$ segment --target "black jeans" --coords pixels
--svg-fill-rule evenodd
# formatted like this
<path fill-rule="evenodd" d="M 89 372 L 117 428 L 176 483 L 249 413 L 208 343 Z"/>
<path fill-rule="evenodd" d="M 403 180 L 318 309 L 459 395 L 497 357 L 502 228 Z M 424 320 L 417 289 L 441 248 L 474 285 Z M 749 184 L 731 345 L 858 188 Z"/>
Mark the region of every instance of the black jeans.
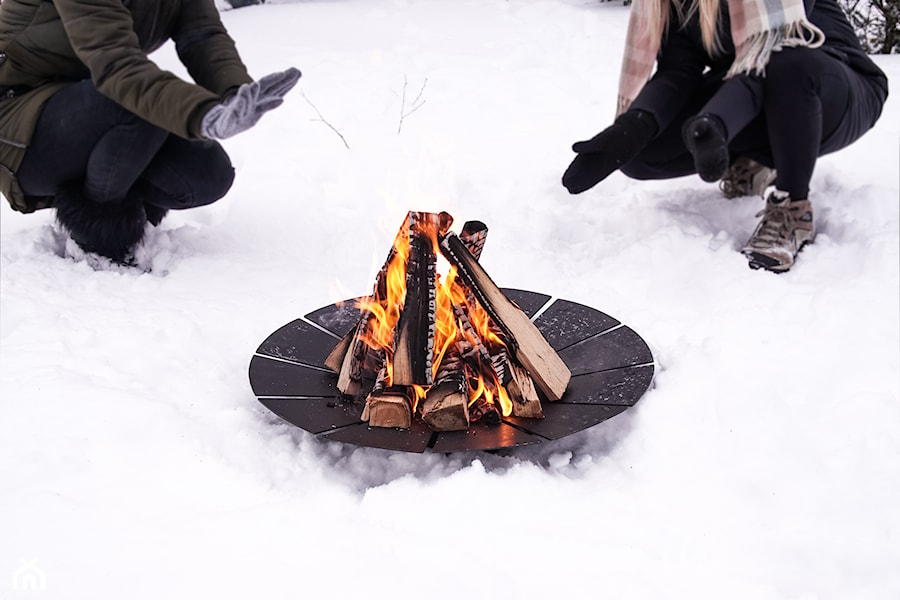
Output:
<path fill-rule="evenodd" d="M 24 193 L 30 196 L 54 196 L 60 185 L 74 181 L 84 181 L 84 196 L 97 203 L 121 202 L 136 195 L 145 203 L 168 209 L 185 209 L 209 204 L 224 196 L 233 183 L 234 171 L 229 158 L 220 144 L 210 140 L 185 140 L 143 120 L 98 92 L 90 80 L 86 80 L 64 87 L 48 101 L 41 114 L 17 176 Z"/>
<path fill-rule="evenodd" d="M 637 179 L 662 179 L 695 174 L 694 160 L 683 143 L 681 130 L 685 121 L 696 114 L 706 113 L 718 115 L 726 126 L 731 158 L 746 156 L 778 170 L 777 187 L 798 199 L 807 198 L 814 167 L 818 157 L 848 146 L 874 125 L 881 113 L 883 100 L 875 84 L 823 49 L 786 48 L 772 54 L 764 77 L 741 76 L 723 81 L 720 76 L 708 77 L 673 122 L 661 132 L 640 155 L 622 168 L 624 174 Z"/>

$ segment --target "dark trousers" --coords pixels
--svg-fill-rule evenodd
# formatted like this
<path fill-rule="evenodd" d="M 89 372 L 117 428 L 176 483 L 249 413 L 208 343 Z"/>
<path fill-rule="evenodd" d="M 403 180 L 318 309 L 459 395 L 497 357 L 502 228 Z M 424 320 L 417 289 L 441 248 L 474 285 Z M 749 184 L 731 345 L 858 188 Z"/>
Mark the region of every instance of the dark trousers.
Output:
<path fill-rule="evenodd" d="M 748 157 L 777 170 L 776 186 L 796 199 L 808 198 L 809 185 L 817 158 L 845 147 L 853 142 L 874 125 L 881 113 L 883 99 L 875 84 L 823 49 L 785 48 L 772 54 L 764 76 L 740 76 L 726 80 L 718 76 L 708 76 L 675 120 L 658 135 L 640 155 L 622 168 L 624 174 L 637 179 L 666 179 L 695 173 L 694 160 L 683 143 L 681 130 L 685 121 L 694 115 L 707 113 L 719 116 L 726 127 L 731 158 Z"/>
<path fill-rule="evenodd" d="M 61 185 L 82 180 L 85 197 L 97 203 L 117 203 L 137 195 L 144 203 L 167 209 L 185 209 L 209 204 L 224 196 L 233 183 L 234 171 L 229 158 L 221 145 L 213 141 L 185 140 L 145 121 L 99 93 L 88 79 L 63 88 L 48 101 L 40 116 L 32 140 L 16 175 L 25 194 L 31 196 L 54 196 Z"/>

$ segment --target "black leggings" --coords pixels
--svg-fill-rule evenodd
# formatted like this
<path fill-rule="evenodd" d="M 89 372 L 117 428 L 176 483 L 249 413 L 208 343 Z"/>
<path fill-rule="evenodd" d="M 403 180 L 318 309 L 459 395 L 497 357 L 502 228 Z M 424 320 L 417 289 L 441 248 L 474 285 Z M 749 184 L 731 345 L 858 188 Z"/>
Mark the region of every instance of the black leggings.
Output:
<path fill-rule="evenodd" d="M 209 204 L 224 196 L 233 183 L 234 173 L 229 157 L 218 142 L 183 139 L 143 120 L 98 92 L 90 81 L 82 81 L 63 88 L 48 101 L 41 114 L 17 176 L 24 193 L 30 196 L 54 196 L 61 185 L 73 181 L 83 181 L 86 198 L 99 203 L 121 202 L 137 191 L 144 202 L 167 209 L 184 209 Z"/>
<path fill-rule="evenodd" d="M 777 187 L 797 199 L 808 198 L 810 182 L 817 157 L 848 146 L 874 125 L 881 112 L 883 101 L 874 84 L 823 49 L 784 48 L 772 54 L 764 77 L 741 76 L 726 80 L 716 77 L 705 80 L 682 111 L 637 157 L 622 168 L 624 174 L 637 179 L 664 179 L 696 173 L 693 158 L 683 144 L 681 129 L 685 121 L 696 114 L 709 113 L 721 118 L 726 127 L 731 158 L 745 156 L 778 170 Z"/>

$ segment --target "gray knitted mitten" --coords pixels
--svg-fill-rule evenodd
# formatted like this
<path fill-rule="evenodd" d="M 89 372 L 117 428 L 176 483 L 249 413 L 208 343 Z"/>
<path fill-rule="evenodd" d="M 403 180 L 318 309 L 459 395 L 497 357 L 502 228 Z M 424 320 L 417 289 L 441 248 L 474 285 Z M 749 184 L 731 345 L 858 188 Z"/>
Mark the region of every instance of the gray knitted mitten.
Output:
<path fill-rule="evenodd" d="M 211 108 L 204 116 L 201 123 L 201 135 L 206 138 L 217 139 L 226 139 L 253 127 L 265 113 L 279 106 L 283 102 L 283 98 L 294 86 L 301 76 L 301 72 L 293 67 L 284 71 L 270 74 L 256 81 L 241 85 L 233 95 Z"/>

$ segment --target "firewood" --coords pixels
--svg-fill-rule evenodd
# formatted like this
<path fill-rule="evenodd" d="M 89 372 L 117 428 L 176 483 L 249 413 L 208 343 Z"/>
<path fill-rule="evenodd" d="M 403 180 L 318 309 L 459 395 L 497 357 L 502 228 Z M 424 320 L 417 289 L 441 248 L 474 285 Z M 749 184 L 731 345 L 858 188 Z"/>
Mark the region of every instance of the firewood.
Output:
<path fill-rule="evenodd" d="M 540 400 L 532 379 L 523 367 L 511 361 L 509 365 L 510 380 L 506 387 L 512 403 L 512 414 L 519 417 L 532 418 L 543 418 L 544 416 Z"/>
<path fill-rule="evenodd" d="M 499 411 L 494 404 L 488 402 L 481 396 L 470 404 L 469 409 L 470 418 L 471 422 L 478 422 L 492 426 L 500 425 L 501 420 L 501 416 Z"/>
<path fill-rule="evenodd" d="M 432 385 L 432 359 L 434 348 L 436 299 L 436 258 L 433 240 L 437 239 L 442 215 L 434 213 L 409 212 L 408 225 L 410 236 L 409 253 L 406 268 L 406 294 L 404 306 L 396 327 L 393 360 L 393 385 Z"/>
<path fill-rule="evenodd" d="M 412 419 L 412 400 L 407 388 L 390 387 L 379 393 L 370 393 L 367 397 L 365 406 L 363 410 L 362 420 L 367 420 L 370 427 L 377 427 L 410 429 Z"/>
<path fill-rule="evenodd" d="M 356 328 L 354 327 L 338 342 L 326 358 L 324 364 L 335 372 L 339 374 L 342 368 L 345 357 L 353 340 L 355 334 Z"/>
<path fill-rule="evenodd" d="M 454 283 L 461 289 L 466 299 L 467 307 L 465 311 L 465 326 L 468 333 L 476 335 L 480 340 L 478 350 L 482 358 L 490 361 L 499 384 L 505 386 L 510 380 L 509 354 L 505 346 L 501 343 L 491 343 L 491 340 L 484 339 L 475 332 L 474 326 L 468 327 L 471 320 L 468 308 L 476 306 L 477 301 L 471 289 L 457 279 Z M 488 230 L 487 226 L 479 221 L 468 221 L 464 225 L 459 237 L 467 249 L 477 261 L 480 257 L 485 243 Z M 493 320 L 488 319 L 488 330 L 502 341 L 503 333 Z"/>
<path fill-rule="evenodd" d="M 367 363 L 371 364 L 369 353 L 369 345 L 365 339 L 370 332 L 375 318 L 366 302 L 373 302 L 382 304 L 387 302 L 387 274 L 395 260 L 398 260 L 398 248 L 406 244 L 409 234 L 409 215 L 407 218 L 399 229 L 386 260 L 376 276 L 373 288 L 373 293 L 361 306 L 360 317 L 356 325 L 344 338 L 350 337 L 346 342 L 343 338 L 327 358 L 326 365 L 338 373 L 337 389 L 345 395 L 362 396 L 364 392 L 362 381 L 375 376 L 381 365 L 376 365 L 373 371 L 366 368 Z"/>
<path fill-rule="evenodd" d="M 435 378 L 435 383 L 427 392 L 424 400 L 420 405 L 418 410 L 423 421 L 436 431 L 466 430 L 469 426 L 468 395 L 468 387 L 465 370 L 465 366 L 459 354 L 456 344 L 451 344 L 441 362 Z"/>
<path fill-rule="evenodd" d="M 348 349 L 344 355 L 338 374 L 337 388 L 344 395 L 356 397 L 361 397 L 365 395 L 367 387 L 367 380 L 370 384 L 384 363 L 385 357 L 384 350 L 376 350 L 369 347 L 364 336 L 373 317 L 370 312 L 358 322 L 356 329 L 352 331 L 352 340 L 347 343 Z M 336 348 L 328 358 L 333 361 L 333 357 L 344 343 L 342 339 Z"/>
<path fill-rule="evenodd" d="M 499 398 L 500 392 L 498 386 L 503 385 L 508 378 L 508 354 L 503 346 L 494 349 L 495 355 L 491 354 L 475 327 L 471 322 L 467 306 L 459 305 L 453 305 L 454 313 L 457 318 L 457 323 L 462 334 L 456 344 L 461 358 L 465 362 L 470 373 L 476 383 L 472 387 L 477 388 L 478 376 L 493 398 Z M 494 412 L 498 412 L 497 419 L 499 423 L 500 409 L 488 403 Z M 470 417 L 472 411 L 470 406 Z"/>
<path fill-rule="evenodd" d="M 465 246 L 457 235 L 449 231 L 440 241 L 441 251 L 450 263 L 456 267 L 458 276 L 474 293 L 480 304 L 504 333 L 506 342 L 514 358 L 524 366 L 550 401 L 559 400 L 564 393 L 571 375 L 569 369 L 531 321 L 518 307 L 507 298 Z"/>
<path fill-rule="evenodd" d="M 432 386 L 428 391 L 419 409 L 422 420 L 436 431 L 451 431 L 468 429 L 470 421 L 468 406 L 468 400 L 467 387 L 464 379 L 451 380 Z"/>
<path fill-rule="evenodd" d="M 476 260 L 480 259 L 481 254 L 485 243 L 488 230 L 487 226 L 483 222 L 477 221 L 467 221 L 463 226 L 459 236 L 470 253 L 474 256 Z"/>
<path fill-rule="evenodd" d="M 412 398 L 410 388 L 396 387 L 388 387 L 387 382 L 387 367 L 383 366 L 379 371 L 371 390 L 367 396 L 360 420 L 367 421 L 370 427 L 390 427 L 407 428 L 411 427 L 412 411 Z"/>

